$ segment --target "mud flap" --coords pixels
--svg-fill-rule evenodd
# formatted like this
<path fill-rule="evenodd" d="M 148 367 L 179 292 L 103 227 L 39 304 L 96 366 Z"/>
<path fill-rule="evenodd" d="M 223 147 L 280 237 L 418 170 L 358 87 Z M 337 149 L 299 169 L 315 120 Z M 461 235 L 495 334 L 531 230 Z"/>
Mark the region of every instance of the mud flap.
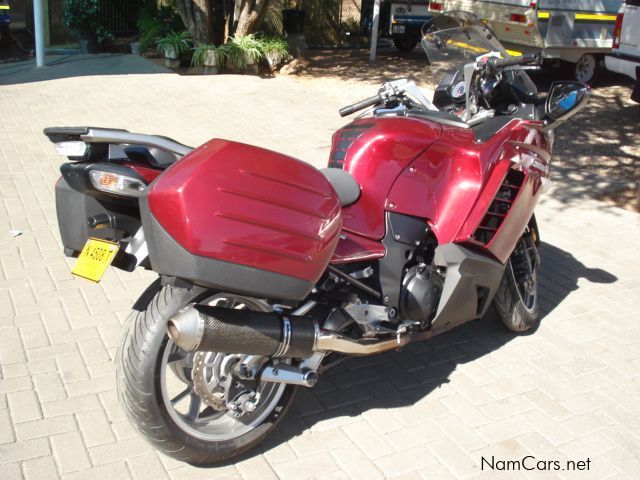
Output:
<path fill-rule="evenodd" d="M 636 66 L 636 83 L 631 96 L 631 100 L 640 103 L 640 66 Z"/>

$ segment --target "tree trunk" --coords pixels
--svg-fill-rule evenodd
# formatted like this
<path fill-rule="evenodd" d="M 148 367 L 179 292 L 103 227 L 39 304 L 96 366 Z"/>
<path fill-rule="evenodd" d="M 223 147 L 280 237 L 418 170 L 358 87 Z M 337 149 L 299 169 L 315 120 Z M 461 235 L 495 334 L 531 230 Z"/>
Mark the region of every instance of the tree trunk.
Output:
<path fill-rule="evenodd" d="M 194 41 L 201 43 L 212 43 L 214 40 L 214 13 L 212 0 L 176 0 L 176 5 L 183 21 L 187 27 Z"/>
<path fill-rule="evenodd" d="M 235 35 L 246 35 L 254 33 L 267 10 L 272 0 L 235 0 L 234 11 L 234 17 Z"/>

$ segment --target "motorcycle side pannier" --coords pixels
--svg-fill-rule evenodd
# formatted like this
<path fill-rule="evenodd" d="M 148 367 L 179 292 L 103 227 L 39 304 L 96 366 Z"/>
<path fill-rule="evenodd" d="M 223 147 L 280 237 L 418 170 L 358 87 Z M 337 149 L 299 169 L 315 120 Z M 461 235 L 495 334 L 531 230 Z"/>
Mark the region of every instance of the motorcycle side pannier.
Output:
<path fill-rule="evenodd" d="M 331 185 L 319 171 L 304 162 L 267 150 L 239 143 L 216 139 L 198 148 L 159 176 L 140 200 L 141 214 L 151 265 L 155 271 L 169 276 L 187 279 L 204 286 L 248 295 L 275 299 L 298 300 L 305 298 L 325 270 L 339 239 L 342 220 L 339 200 Z"/>

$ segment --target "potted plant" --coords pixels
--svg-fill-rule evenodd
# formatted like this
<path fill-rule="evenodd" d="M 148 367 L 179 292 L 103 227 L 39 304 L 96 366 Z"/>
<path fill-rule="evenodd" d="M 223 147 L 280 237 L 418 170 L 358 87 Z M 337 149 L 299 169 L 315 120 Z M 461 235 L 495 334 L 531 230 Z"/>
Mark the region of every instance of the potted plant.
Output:
<path fill-rule="evenodd" d="M 204 74 L 217 74 L 224 66 L 225 61 L 229 56 L 229 47 L 225 45 L 218 46 L 211 44 L 199 44 L 193 49 L 192 66 L 197 67 L 204 66 Z"/>
<path fill-rule="evenodd" d="M 303 34 L 304 28 L 305 11 L 301 9 L 301 0 L 288 1 L 289 8 L 282 10 L 283 22 L 283 28 L 286 34 Z"/>
<path fill-rule="evenodd" d="M 74 36 L 78 39 L 80 51 L 80 53 L 100 53 L 100 45 L 97 34 L 98 28 L 98 24 L 99 0 L 65 0 L 64 9 L 64 22 Z"/>
<path fill-rule="evenodd" d="M 264 55 L 261 41 L 252 34 L 247 35 L 237 35 L 230 39 L 228 44 L 229 52 L 229 59 L 234 68 L 241 71 L 248 70 L 254 73 L 258 73 L 258 67 L 257 63 Z"/>
<path fill-rule="evenodd" d="M 281 38 L 273 37 L 271 38 L 266 38 L 261 41 L 263 54 L 270 68 L 274 70 L 285 61 L 289 53 L 289 48 L 287 42 Z"/>
<path fill-rule="evenodd" d="M 188 50 L 190 46 L 190 39 L 189 32 L 185 31 L 177 32 L 171 30 L 168 34 L 158 39 L 156 43 L 158 49 L 164 53 L 165 65 L 169 68 L 177 68 L 180 64 L 180 55 Z"/>

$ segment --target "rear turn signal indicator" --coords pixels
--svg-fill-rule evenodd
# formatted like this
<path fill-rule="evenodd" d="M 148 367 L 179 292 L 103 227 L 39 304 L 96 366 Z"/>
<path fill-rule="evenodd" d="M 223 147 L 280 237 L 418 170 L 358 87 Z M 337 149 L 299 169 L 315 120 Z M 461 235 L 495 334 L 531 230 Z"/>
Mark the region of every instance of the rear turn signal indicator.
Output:
<path fill-rule="evenodd" d="M 89 171 L 89 173 L 92 184 L 97 190 L 118 195 L 134 197 L 140 196 L 146 187 L 145 183 L 137 179 L 123 175 L 118 174 L 111 172 L 96 170 Z"/>

